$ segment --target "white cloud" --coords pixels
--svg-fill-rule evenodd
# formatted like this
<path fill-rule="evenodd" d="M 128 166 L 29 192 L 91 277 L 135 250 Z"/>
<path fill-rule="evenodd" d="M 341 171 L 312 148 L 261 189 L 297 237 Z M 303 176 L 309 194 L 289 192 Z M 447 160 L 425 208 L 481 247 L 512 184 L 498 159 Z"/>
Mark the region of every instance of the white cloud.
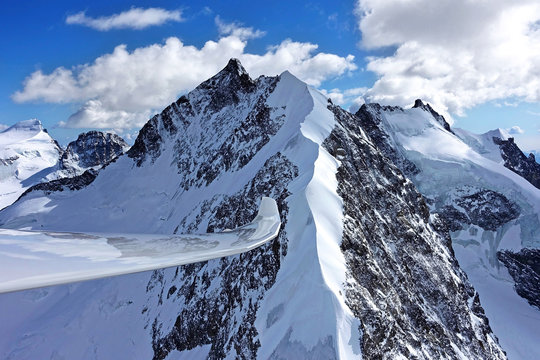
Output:
<path fill-rule="evenodd" d="M 160 8 L 130 8 L 132 9 L 116 14 L 95 18 L 87 16 L 84 11 L 67 17 L 66 24 L 76 24 L 86 26 L 101 31 L 107 31 L 113 29 L 118 29 L 127 28 L 140 30 L 152 26 L 161 25 L 169 21 L 179 22 L 183 20 L 181 14 L 181 10 L 167 10 Z"/>
<path fill-rule="evenodd" d="M 368 58 L 367 69 L 376 73 L 380 77 L 366 95 L 370 101 L 405 105 L 412 104 L 415 98 L 421 98 L 433 104 L 437 110 L 462 115 L 466 109 L 488 101 L 508 99 L 533 102 L 540 101 L 540 39 L 540 3 L 536 0 L 492 0 L 488 1 L 454 0 L 358 0 L 356 9 L 362 34 L 362 45 L 368 49 L 393 46 L 397 49 L 392 55 Z"/>
<path fill-rule="evenodd" d="M 368 89 L 364 87 L 355 88 L 347 89 L 343 91 L 337 88 L 329 90 L 321 89 L 321 92 L 326 96 L 331 99 L 333 103 L 343 106 L 344 105 L 349 105 L 349 111 L 354 113 L 365 103 L 364 96 Z"/>
<path fill-rule="evenodd" d="M 232 23 L 227 23 L 221 20 L 222 19 L 218 16 L 215 17 L 215 22 L 218 28 L 219 33 L 223 36 L 232 35 L 241 39 L 245 39 L 246 40 L 250 39 L 259 38 L 265 35 L 265 31 L 255 30 L 251 27 L 243 27 L 242 24 L 234 22 Z"/>
<path fill-rule="evenodd" d="M 61 122 L 59 126 L 70 128 L 108 128 L 113 126 L 119 129 L 128 128 L 132 127 L 132 124 L 143 124 L 149 117 L 151 111 L 132 112 L 128 112 L 121 110 L 111 110 L 106 108 L 100 100 L 87 100 L 79 110 L 70 116 L 66 122 Z"/>
<path fill-rule="evenodd" d="M 525 132 L 518 126 L 512 126 L 511 128 L 505 129 L 507 130 L 509 134 L 514 135 L 518 134 L 522 134 Z"/>
<path fill-rule="evenodd" d="M 263 75 L 276 75 L 288 70 L 311 85 L 319 86 L 322 81 L 340 76 L 355 69 L 354 57 L 350 55 L 343 57 L 333 54 L 317 52 L 317 45 L 286 40 L 276 46 L 271 47 L 262 55 L 248 53 L 244 52 L 248 39 L 258 32 L 235 25 L 227 25 L 226 35 L 222 35 L 217 41 L 208 41 L 200 48 L 186 45 L 176 37 L 169 38 L 162 44 L 155 44 L 129 51 L 125 45 L 118 45 L 112 53 L 99 56 L 94 62 L 77 66 L 70 69 L 60 67 L 48 74 L 38 71 L 34 72 L 25 79 L 23 89 L 13 94 L 13 99 L 18 102 L 39 101 L 51 103 L 69 103 L 82 104 L 81 108 L 64 123 L 64 127 L 132 128 L 142 126 L 152 112 L 159 111 L 177 98 L 179 94 L 188 91 L 223 68 L 230 58 L 239 58 L 252 77 Z"/>

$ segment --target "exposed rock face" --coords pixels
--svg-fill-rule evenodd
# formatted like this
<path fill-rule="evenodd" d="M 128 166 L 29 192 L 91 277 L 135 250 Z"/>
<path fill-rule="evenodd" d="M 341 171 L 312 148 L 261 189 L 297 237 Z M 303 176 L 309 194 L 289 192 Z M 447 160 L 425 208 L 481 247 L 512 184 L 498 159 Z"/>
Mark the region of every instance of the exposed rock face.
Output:
<path fill-rule="evenodd" d="M 188 350 L 206 344 L 211 344 L 208 359 L 222 359 L 232 352 L 237 358 L 248 359 L 256 358 L 260 343 L 257 338 L 258 332 L 254 325 L 257 311 L 266 291 L 273 285 L 282 260 L 287 254 L 287 233 L 281 230 L 279 237 L 263 247 L 238 256 L 224 258 L 218 261 L 200 263 L 178 268 L 174 288 L 169 288 L 167 298 L 173 296 L 182 303 L 173 328 L 167 333 L 162 332 L 157 321 L 152 324 L 152 341 L 155 354 L 153 359 L 164 359 L 171 350 Z M 255 201 L 263 195 L 273 197 L 277 201 L 283 223 L 282 227 L 286 226 L 288 211 L 286 199 L 289 194 L 287 186 L 298 174 L 297 168 L 280 153 L 266 161 L 264 166 L 250 182 L 239 192 L 231 196 L 216 196 L 210 201 L 203 202 L 195 215 L 191 214 L 182 220 L 181 227 L 185 231 L 192 231 L 198 228 L 200 220 L 209 217 L 208 231 L 234 228 L 250 221 L 254 216 L 253 210 L 257 208 Z M 160 285 L 157 281 L 160 272 L 156 272 L 147 285 L 148 290 Z M 188 217 L 195 219 L 190 223 L 186 222 Z M 161 289 L 161 297 L 166 289 Z"/>
<path fill-rule="evenodd" d="M 540 229 L 539 215 L 540 203 L 540 193 L 521 178 L 527 176 L 530 183 L 536 166 L 522 154 L 512 140 L 505 140 L 505 132 L 499 129 L 483 134 L 474 134 L 462 129 L 451 129 L 431 107 L 417 101 L 414 108 L 387 107 L 376 104 L 365 104 L 356 115 L 361 127 L 373 140 L 378 149 L 409 177 L 426 199 L 436 230 L 451 243 L 460 265 L 477 291 L 491 326 L 501 345 L 510 358 L 539 358 L 540 351 L 529 329 L 540 332 L 540 325 L 522 318 L 534 319 L 538 316 L 537 309 L 526 306 L 507 285 L 510 279 L 501 265 L 500 249 L 510 248 L 518 250 L 523 247 L 538 248 Z M 517 289 L 531 288 L 529 285 L 517 285 L 518 281 L 524 284 L 532 284 L 537 278 L 532 272 L 523 270 L 519 277 L 514 277 Z M 514 341 L 517 336 L 521 339 L 519 344 Z M 520 317 L 523 322 L 513 320 Z"/>
<path fill-rule="evenodd" d="M 376 149 L 365 136 L 356 118 L 339 108 L 331 106 L 339 125 L 335 128 L 327 142 L 328 149 L 344 148 L 344 153 L 340 156 L 341 166 L 338 171 L 338 191 L 344 202 L 344 230 L 341 248 L 345 255 L 348 270 L 347 293 L 347 303 L 361 321 L 363 357 L 371 359 L 418 358 L 458 358 L 464 353 L 466 358 L 491 359 L 505 357 L 492 334 L 476 293 L 455 260 L 447 232 L 439 234 L 430 222 L 429 209 L 413 184 Z"/>
<path fill-rule="evenodd" d="M 23 193 L 19 199 L 30 193 L 34 191 L 43 191 L 46 195 L 55 192 L 61 192 L 67 190 L 79 190 L 87 186 L 93 182 L 97 175 L 98 171 L 90 169 L 79 175 L 72 177 L 67 177 L 49 181 L 49 182 L 40 183 L 32 186 Z"/>
<path fill-rule="evenodd" d="M 456 191 L 456 195 L 447 201 L 447 205 L 443 206 L 439 212 L 441 219 L 446 222 L 452 231 L 460 230 L 464 224 L 472 224 L 477 225 L 486 230 L 496 231 L 501 226 L 517 218 L 520 214 L 520 209 L 518 205 L 500 193 L 485 189 L 479 190 L 465 187 Z M 456 206 L 460 209 L 459 211 Z"/>
<path fill-rule="evenodd" d="M 400 111 L 402 108 L 389 106 L 384 106 L 374 103 L 372 104 L 363 104 L 355 114 L 358 118 L 360 122 L 360 128 L 367 133 L 379 150 L 395 164 L 400 168 L 403 173 L 410 177 L 419 173 L 419 170 L 414 163 L 407 159 L 400 151 L 392 141 L 388 133 L 384 128 L 381 122 L 381 113 L 385 111 Z"/>
<path fill-rule="evenodd" d="M 105 133 L 98 131 L 91 131 L 80 134 L 76 140 L 68 144 L 66 150 L 63 154 L 60 161 L 60 168 L 71 174 L 76 175 L 80 174 L 82 169 L 86 170 L 90 168 L 95 169 L 106 165 L 127 150 L 129 146 L 121 137 L 115 134 Z"/>
<path fill-rule="evenodd" d="M 522 249 L 521 251 L 517 252 L 508 251 L 508 250 L 498 252 L 498 259 L 505 265 L 515 282 L 515 288 L 517 293 L 528 301 L 531 305 L 540 309 L 540 249 Z"/>
<path fill-rule="evenodd" d="M 524 178 L 536 187 L 540 189 L 540 164 L 535 160 L 535 155 L 531 153 L 528 157 L 522 152 L 514 141 L 514 138 L 509 138 L 506 140 L 500 139 L 502 138 L 493 137 L 493 142 L 499 146 L 502 157 L 504 161 L 504 166 L 523 177 Z"/>

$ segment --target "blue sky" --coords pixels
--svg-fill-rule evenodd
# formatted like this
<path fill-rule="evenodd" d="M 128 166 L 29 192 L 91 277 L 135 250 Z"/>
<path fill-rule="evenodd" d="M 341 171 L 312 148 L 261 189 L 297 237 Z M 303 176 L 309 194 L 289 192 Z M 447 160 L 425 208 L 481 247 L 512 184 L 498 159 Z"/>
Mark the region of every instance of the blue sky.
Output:
<path fill-rule="evenodd" d="M 8 125 L 30 118 L 39 118 L 54 137 L 65 144 L 82 131 L 91 128 L 113 129 L 123 135 L 134 135 L 147 118 L 224 66 L 230 56 L 239 57 L 250 73 L 274 75 L 286 69 L 325 92 L 345 108 L 372 101 L 407 106 L 419 97 L 429 102 L 458 126 L 476 132 L 483 132 L 499 127 L 510 130 L 524 150 L 540 149 L 540 64 L 540 7 L 536 1 L 495 2 L 456 0 L 413 0 L 406 2 L 395 0 L 253 2 L 249 1 L 150 2 L 134 1 L 5 1 L 0 6 L 0 124 Z"/>

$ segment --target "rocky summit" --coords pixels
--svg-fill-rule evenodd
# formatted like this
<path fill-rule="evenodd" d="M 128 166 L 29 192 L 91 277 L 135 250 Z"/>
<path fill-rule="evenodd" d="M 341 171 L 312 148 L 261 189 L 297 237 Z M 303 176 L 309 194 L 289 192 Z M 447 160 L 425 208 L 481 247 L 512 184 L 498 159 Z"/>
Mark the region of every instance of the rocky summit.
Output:
<path fill-rule="evenodd" d="M 115 134 L 98 131 L 90 131 L 85 133 L 81 133 L 75 141 L 69 143 L 60 160 L 60 165 L 61 169 L 70 174 L 77 175 L 91 168 L 95 170 L 107 164 L 129 149 L 129 145 L 119 136 Z"/>

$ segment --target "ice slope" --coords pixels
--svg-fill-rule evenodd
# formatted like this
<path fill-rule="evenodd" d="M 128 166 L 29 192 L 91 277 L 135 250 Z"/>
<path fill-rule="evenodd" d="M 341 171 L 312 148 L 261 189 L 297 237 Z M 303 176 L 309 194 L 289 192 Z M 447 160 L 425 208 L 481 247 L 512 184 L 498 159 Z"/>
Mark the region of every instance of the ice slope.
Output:
<path fill-rule="evenodd" d="M 421 108 L 403 109 L 369 105 L 364 108 L 380 121 L 380 126 L 389 136 L 388 140 L 400 154 L 414 163 L 419 172 L 411 177 L 424 196 L 431 199 L 431 211 L 439 212 L 445 205 L 454 204 L 458 197 L 486 189 L 502 194 L 519 206 L 520 214 L 518 218 L 494 229 L 484 229 L 474 224 L 465 224 L 463 229 L 452 232 L 453 245 L 458 261 L 479 293 L 482 304 L 490 321 L 490 325 L 510 359 L 540 359 L 540 349 L 537 336 L 540 332 L 540 312 L 518 296 L 513 288 L 513 281 L 504 267 L 497 260 L 497 251 L 503 249 L 519 250 L 523 247 L 539 248 L 540 244 L 540 191 L 523 178 L 505 167 L 498 148 L 492 141 L 493 136 L 505 139 L 509 136 L 499 129 L 479 136 L 461 129 L 454 129 L 454 134 L 448 131 L 427 111 Z"/>
<path fill-rule="evenodd" d="M 258 353 L 261 358 L 296 355 L 302 358 L 316 353 L 322 358 L 335 357 L 352 358 L 360 356 L 359 323 L 345 304 L 342 290 L 345 274 L 343 256 L 339 249 L 341 237 L 341 201 L 336 192 L 337 183 L 334 174 L 339 163 L 320 145 L 334 127 L 333 115 L 327 108 L 327 99 L 285 71 L 278 79 L 266 102 L 273 118 L 282 123 L 275 135 L 256 152 L 248 163 L 241 167 L 231 166 L 232 171 L 222 171 L 204 187 L 182 182 L 172 166 L 178 162 L 178 150 L 174 145 L 174 136 L 189 139 L 194 149 L 184 149 L 182 153 L 198 151 L 196 145 L 212 147 L 216 137 L 227 136 L 235 124 L 233 119 L 224 124 L 218 116 L 227 114 L 227 109 L 206 116 L 202 105 L 179 135 L 161 131 L 159 136 L 171 136 L 162 142 L 158 156 L 143 160 L 142 166 L 136 166 L 131 157 L 123 156 L 103 170 L 91 185 L 78 192 L 45 193 L 38 191 L 27 195 L 0 215 L 2 226 L 73 231 L 111 231 L 157 233 L 171 233 L 179 229 L 179 221 L 183 218 L 195 225 L 195 230 L 204 231 L 211 220 L 212 210 L 194 215 L 206 200 L 214 208 L 221 206 L 216 200 L 239 193 L 276 154 L 289 160 L 301 175 L 289 182 L 286 203 L 288 214 L 284 229 L 288 239 L 287 249 L 274 285 L 267 290 L 256 314 L 255 327 L 258 333 Z M 85 283 L 0 297 L 1 304 L 14 308 L 14 313 L 29 314 L 18 320 L 9 314 L 10 340 L 1 345 L 3 357 L 31 358 L 33 353 L 48 356 L 80 357 L 76 349 L 94 349 L 97 354 L 87 353 L 82 358 L 107 358 L 107 352 L 117 353 L 122 343 L 138 354 L 168 354 L 171 350 L 156 350 L 156 344 L 162 337 L 166 348 L 168 336 L 175 333 L 176 306 L 173 297 L 168 302 L 140 284 L 146 282 L 154 284 L 153 278 L 159 275 L 159 284 L 171 282 L 176 277 L 174 269 L 116 279 Z M 115 334 L 115 344 L 110 343 L 111 331 L 102 326 L 109 322 L 123 321 L 129 315 L 139 319 L 137 344 L 132 348 L 132 335 L 125 332 Z M 198 88 L 187 96 L 194 108 L 206 101 L 204 89 Z M 248 118 L 250 109 L 234 108 L 234 116 L 239 119 Z M 243 312 L 233 307 L 228 315 L 242 322 Z M 57 338 L 66 336 L 65 341 L 73 340 L 77 346 L 59 346 Z M 65 301 L 74 310 L 66 315 L 55 309 L 64 306 Z M 200 270 L 219 268 L 220 261 L 210 261 Z M 65 293 L 74 298 L 86 298 L 81 304 L 72 303 Z M 215 125 L 220 131 L 215 133 L 202 131 L 201 127 L 211 128 Z M 262 84 L 257 93 L 267 91 L 268 85 Z M 240 151 L 249 151 L 254 138 Z M 204 292 L 210 297 L 214 290 L 213 285 Z M 28 342 L 29 333 L 40 341 Z M 234 350 L 227 350 L 228 357 L 234 357 Z M 257 302 L 258 294 L 247 294 Z M 23 306 L 15 307 L 12 301 L 19 301 Z M 55 326 L 68 330 L 50 331 Z M 122 291 L 114 289 L 121 281 Z M 161 304 L 155 304 L 157 295 Z M 87 298 L 90 293 L 95 302 Z"/>
<path fill-rule="evenodd" d="M 41 181 L 50 173 L 56 170 L 56 166 L 62 153 L 62 149 L 59 146 L 42 127 L 41 122 L 36 119 L 32 119 L 19 122 L 0 133 L 0 208 L 3 208 L 13 203 L 27 188 L 36 183 Z"/>

